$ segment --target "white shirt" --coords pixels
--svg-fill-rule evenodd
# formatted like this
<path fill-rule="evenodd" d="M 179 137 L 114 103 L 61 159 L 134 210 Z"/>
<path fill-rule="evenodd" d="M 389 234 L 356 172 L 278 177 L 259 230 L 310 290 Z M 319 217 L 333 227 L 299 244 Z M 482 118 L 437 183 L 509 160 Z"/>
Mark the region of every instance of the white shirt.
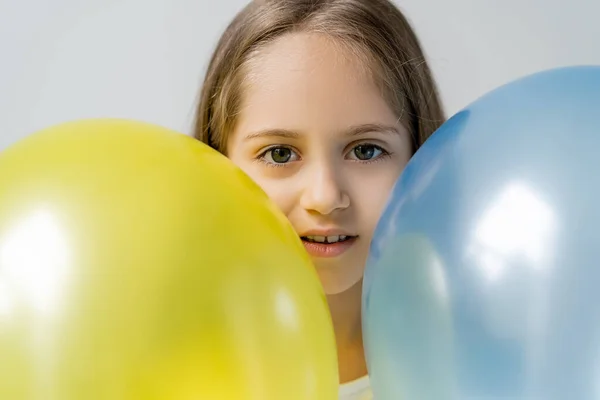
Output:
<path fill-rule="evenodd" d="M 373 396 L 371 390 L 369 376 L 367 375 L 357 379 L 340 385 L 339 392 L 339 400 L 373 400 Z"/>

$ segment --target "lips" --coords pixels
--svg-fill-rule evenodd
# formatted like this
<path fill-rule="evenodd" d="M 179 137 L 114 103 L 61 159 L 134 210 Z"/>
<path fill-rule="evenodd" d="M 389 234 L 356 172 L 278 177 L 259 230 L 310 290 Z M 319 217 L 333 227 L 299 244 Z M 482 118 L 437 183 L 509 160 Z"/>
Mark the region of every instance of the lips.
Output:
<path fill-rule="evenodd" d="M 328 258 L 337 257 L 341 255 L 351 248 L 357 240 L 358 236 L 338 234 L 309 234 L 301 237 L 303 243 L 305 248 L 310 255 L 317 258 Z"/>

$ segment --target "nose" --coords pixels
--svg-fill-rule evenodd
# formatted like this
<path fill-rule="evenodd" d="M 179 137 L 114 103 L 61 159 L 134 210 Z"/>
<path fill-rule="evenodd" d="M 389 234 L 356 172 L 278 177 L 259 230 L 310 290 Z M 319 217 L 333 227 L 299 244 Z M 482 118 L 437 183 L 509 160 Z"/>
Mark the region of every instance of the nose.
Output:
<path fill-rule="evenodd" d="M 350 205 L 350 197 L 344 188 L 345 186 L 340 173 L 336 173 L 336 169 L 328 166 L 324 166 L 320 165 L 315 167 L 305 178 L 305 184 L 300 203 L 305 210 L 323 215 L 327 215 L 339 210 L 347 209 Z"/>

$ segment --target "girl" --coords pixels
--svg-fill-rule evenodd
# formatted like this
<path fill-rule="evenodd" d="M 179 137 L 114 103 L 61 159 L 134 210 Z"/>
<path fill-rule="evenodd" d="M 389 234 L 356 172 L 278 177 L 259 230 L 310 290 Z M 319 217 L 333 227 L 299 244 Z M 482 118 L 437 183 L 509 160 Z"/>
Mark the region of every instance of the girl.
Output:
<path fill-rule="evenodd" d="M 195 137 L 226 155 L 260 185 L 288 217 L 311 255 L 327 296 L 336 334 L 340 381 L 340 400 L 371 398 L 363 346 L 361 324 L 361 283 L 371 239 L 392 187 L 415 150 L 443 123 L 444 117 L 433 79 L 416 36 L 400 11 L 389 0 L 256 0 L 241 11 L 225 31 L 210 62 L 202 89 L 195 125 Z"/>

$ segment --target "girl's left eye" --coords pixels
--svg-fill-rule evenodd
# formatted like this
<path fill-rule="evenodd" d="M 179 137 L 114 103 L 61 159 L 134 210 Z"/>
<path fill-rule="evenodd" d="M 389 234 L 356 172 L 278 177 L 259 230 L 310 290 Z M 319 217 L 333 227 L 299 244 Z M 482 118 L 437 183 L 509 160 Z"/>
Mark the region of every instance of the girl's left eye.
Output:
<path fill-rule="evenodd" d="M 387 154 L 387 152 L 379 146 L 371 144 L 361 144 L 354 147 L 348 154 L 349 158 L 360 161 L 370 161 L 374 160 L 383 155 Z"/>

